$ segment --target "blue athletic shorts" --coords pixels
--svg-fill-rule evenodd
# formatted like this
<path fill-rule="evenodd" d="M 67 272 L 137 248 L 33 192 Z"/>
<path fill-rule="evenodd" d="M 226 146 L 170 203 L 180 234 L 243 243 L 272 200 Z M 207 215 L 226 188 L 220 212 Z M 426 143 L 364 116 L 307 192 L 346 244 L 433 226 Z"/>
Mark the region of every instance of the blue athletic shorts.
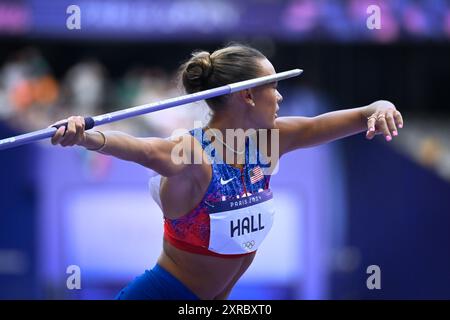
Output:
<path fill-rule="evenodd" d="M 150 270 L 146 270 L 142 275 L 137 277 L 123 289 L 119 293 L 115 298 L 117 300 L 199 300 L 199 298 L 193 293 L 186 286 L 158 264 L 157 264 Z"/>

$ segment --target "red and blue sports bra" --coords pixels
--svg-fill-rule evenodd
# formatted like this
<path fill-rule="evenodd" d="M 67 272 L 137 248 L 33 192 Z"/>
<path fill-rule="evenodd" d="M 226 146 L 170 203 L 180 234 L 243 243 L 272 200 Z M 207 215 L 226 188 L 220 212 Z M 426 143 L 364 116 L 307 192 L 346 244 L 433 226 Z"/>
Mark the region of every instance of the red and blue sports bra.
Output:
<path fill-rule="evenodd" d="M 269 187 L 270 175 L 264 175 L 263 169 L 269 166 L 263 159 L 257 148 L 249 148 L 249 138 L 246 142 L 245 165 L 240 169 L 217 160 L 215 156 L 215 149 L 202 128 L 197 128 L 189 131 L 201 144 L 211 163 L 212 171 L 212 177 L 206 192 L 202 199 L 194 209 L 177 219 L 164 218 L 164 239 L 179 249 L 199 254 L 226 257 L 234 257 L 247 254 L 256 251 L 270 230 L 273 222 L 274 209 L 272 193 Z M 153 197 L 161 208 L 160 194 L 159 196 L 161 176 L 157 175 L 150 179 L 150 186 Z"/>

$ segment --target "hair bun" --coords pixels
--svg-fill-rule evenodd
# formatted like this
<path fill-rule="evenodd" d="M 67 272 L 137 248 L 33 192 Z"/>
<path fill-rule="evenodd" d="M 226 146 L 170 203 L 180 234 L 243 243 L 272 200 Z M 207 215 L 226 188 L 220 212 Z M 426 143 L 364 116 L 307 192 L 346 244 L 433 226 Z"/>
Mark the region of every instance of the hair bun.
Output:
<path fill-rule="evenodd" d="M 202 50 L 198 50 L 193 52 L 189 60 L 182 64 L 178 71 L 178 78 L 187 93 L 193 93 L 219 87 L 233 83 L 254 78 L 262 75 L 262 66 L 260 62 L 261 59 L 266 59 L 264 55 L 256 49 L 243 45 L 233 43 L 212 53 Z M 206 103 L 214 112 L 223 106 L 231 95 L 229 93 L 212 98 L 206 99 Z"/>
<path fill-rule="evenodd" d="M 205 51 L 202 51 L 193 53 L 191 58 L 185 65 L 182 75 L 183 84 L 186 89 L 187 93 L 192 93 L 208 89 L 208 79 L 211 75 L 213 71 L 213 64 L 211 58 L 210 53 Z"/>

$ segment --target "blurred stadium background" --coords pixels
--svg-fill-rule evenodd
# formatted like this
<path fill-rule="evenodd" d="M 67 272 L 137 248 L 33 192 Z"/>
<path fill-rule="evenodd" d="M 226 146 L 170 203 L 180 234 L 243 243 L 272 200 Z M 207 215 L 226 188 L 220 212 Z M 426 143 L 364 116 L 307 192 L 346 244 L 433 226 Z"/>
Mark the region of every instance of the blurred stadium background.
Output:
<path fill-rule="evenodd" d="M 384 1 L 274 0 L 225 1 L 175 0 L 132 1 L 128 0 L 86 1 L 0 0 L 0 139 L 40 128 L 71 115 L 94 115 L 179 95 L 180 91 L 175 81 L 176 68 L 196 49 L 214 50 L 230 41 L 244 42 L 262 50 L 279 71 L 301 67 L 306 72 L 297 79 L 279 83 L 284 98 L 280 115 L 314 116 L 332 110 L 361 106 L 379 99 L 392 100 L 403 114 L 405 126 L 391 144 L 378 137 L 373 141 L 366 141 L 363 134 L 318 147 L 296 151 L 282 159 L 279 172 L 272 180 L 278 208 L 274 229 L 258 254 L 254 264 L 232 292 L 231 299 L 450 299 L 450 75 L 450 1 L 440 0 L 423 1 L 403 0 Z M 0 299 L 110 299 L 126 284 L 153 264 L 161 249 L 162 216 L 147 190 L 149 171 L 139 166 L 77 148 L 55 148 L 48 141 L 0 152 Z M 168 136 L 176 128 L 192 128 L 194 120 L 207 121 L 209 112 L 201 102 L 109 125 L 106 129 L 116 129 L 140 136 Z M 381 7 L 381 30 L 370 30 L 366 27 L 367 9 L 371 4 Z M 381 267 L 381 290 L 369 290 L 366 285 L 367 269 L 371 264 Z M 73 3 L 81 8 L 81 30 L 68 30 L 66 9 Z M 68 290 L 66 268 L 71 265 L 79 265 L 82 277 L 80 290 Z"/>

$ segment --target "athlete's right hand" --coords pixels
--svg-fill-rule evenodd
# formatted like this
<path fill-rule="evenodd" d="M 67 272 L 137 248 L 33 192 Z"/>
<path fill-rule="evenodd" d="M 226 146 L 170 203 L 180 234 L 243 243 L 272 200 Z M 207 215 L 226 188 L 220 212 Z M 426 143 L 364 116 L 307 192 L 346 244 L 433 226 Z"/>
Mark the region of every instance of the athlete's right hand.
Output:
<path fill-rule="evenodd" d="M 72 116 L 67 119 L 59 121 L 51 125 L 50 127 L 63 123 L 67 123 L 67 125 L 59 127 L 51 139 L 51 144 L 55 145 L 59 144 L 64 147 L 69 146 L 77 145 L 81 145 L 86 139 L 84 118 L 80 116 Z"/>

